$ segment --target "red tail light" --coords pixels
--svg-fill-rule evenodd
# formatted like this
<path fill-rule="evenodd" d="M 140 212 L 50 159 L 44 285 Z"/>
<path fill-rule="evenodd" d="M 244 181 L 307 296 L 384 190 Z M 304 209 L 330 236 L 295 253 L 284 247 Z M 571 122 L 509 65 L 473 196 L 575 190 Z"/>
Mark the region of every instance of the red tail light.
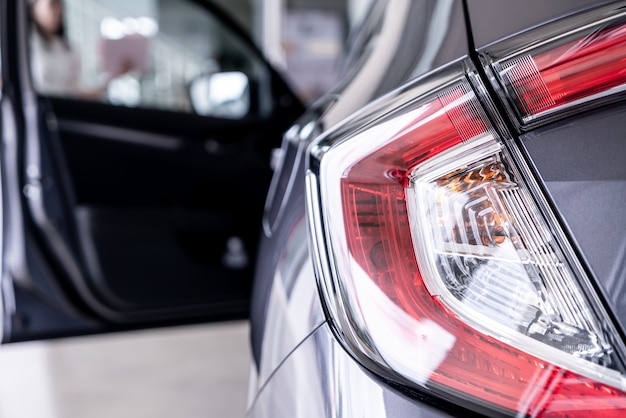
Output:
<path fill-rule="evenodd" d="M 317 142 L 311 150 L 313 171 L 308 177 L 310 217 L 318 253 L 327 255 L 317 260 L 321 286 L 338 337 L 353 355 L 389 378 L 447 398 L 462 399 L 475 408 L 512 414 L 575 417 L 596 413 L 620 417 L 626 409 L 626 399 L 621 344 L 589 282 L 566 243 L 554 232 L 555 224 L 545 202 L 536 200 L 528 170 L 513 148 L 500 138 L 460 67 L 425 79 L 398 93 L 398 97 L 418 97 L 398 107 L 396 99 L 383 102 L 344 129 Z M 376 121 L 363 130 L 359 121 L 372 119 Z"/>
<path fill-rule="evenodd" d="M 584 102 L 613 95 L 626 89 L 626 17 L 623 12 L 615 13 L 599 11 L 590 18 L 601 22 L 589 24 L 586 17 L 572 19 L 573 30 L 552 39 L 547 42 L 543 41 L 545 29 L 541 28 L 529 33 L 527 37 L 540 40 L 534 48 L 527 45 L 516 48 L 517 44 L 500 46 L 494 51 L 489 50 L 484 53 L 485 59 L 491 67 L 505 93 L 502 97 L 511 103 L 524 124 L 552 115 L 557 111 L 561 114 L 566 114 L 565 110 L 574 108 Z"/>

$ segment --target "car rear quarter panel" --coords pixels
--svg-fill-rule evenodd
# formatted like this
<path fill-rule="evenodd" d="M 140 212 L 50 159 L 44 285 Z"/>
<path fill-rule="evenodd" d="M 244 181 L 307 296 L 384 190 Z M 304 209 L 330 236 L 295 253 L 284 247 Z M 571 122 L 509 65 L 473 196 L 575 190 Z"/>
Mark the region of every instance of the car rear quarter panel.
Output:
<path fill-rule="evenodd" d="M 513 0 L 466 0 L 474 46 L 478 49 L 522 31 L 564 16 L 604 4 L 611 3 L 611 1 L 585 0 L 527 0 L 523 1 Z"/>

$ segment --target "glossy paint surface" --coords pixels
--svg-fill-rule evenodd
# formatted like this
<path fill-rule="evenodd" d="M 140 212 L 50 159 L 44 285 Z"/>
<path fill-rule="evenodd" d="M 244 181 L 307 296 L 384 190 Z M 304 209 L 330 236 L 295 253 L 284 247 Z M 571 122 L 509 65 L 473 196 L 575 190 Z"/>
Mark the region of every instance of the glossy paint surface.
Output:
<path fill-rule="evenodd" d="M 514 0 L 467 0 L 468 9 L 474 44 L 477 49 L 543 23 L 596 6 L 610 2 L 611 1 L 576 0 L 528 0 L 523 2 Z"/>
<path fill-rule="evenodd" d="M 306 164 L 302 154 L 314 137 L 340 124 L 342 120 L 371 101 L 421 74 L 468 53 L 462 7 L 460 1 L 429 1 L 388 0 L 385 8 L 371 15 L 369 24 L 371 38 L 376 40 L 377 48 L 364 46 L 364 50 L 374 49 L 352 59 L 359 65 L 347 73 L 344 81 L 328 96 L 333 99 L 324 98 L 311 108 L 296 122 L 283 139 L 283 157 L 275 171 L 275 176 L 294 177 L 289 187 L 275 186 L 283 195 L 279 197 L 270 194 L 266 208 L 266 222 L 269 217 L 270 229 L 261 237 L 260 250 L 254 283 L 251 312 L 252 351 L 257 370 L 266 352 L 266 325 L 273 289 L 277 279 L 291 281 L 301 273 L 286 278 L 276 273 L 281 270 L 280 263 L 305 265 L 305 259 L 297 261 L 290 259 L 299 254 L 288 250 L 297 246 L 307 245 L 305 236 L 293 232 L 302 227 L 305 217 L 304 181 Z M 271 218 L 278 210 L 275 206 L 280 206 L 281 215 L 280 222 L 272 222 Z M 422 19 L 429 24 L 409 24 L 411 16 Z M 405 50 L 421 47 L 421 53 L 406 55 Z M 307 264 L 309 280 L 314 281 L 313 269 Z M 273 178 L 275 183 L 286 180 Z M 291 283 L 284 288 L 294 287 Z"/>
<path fill-rule="evenodd" d="M 370 102 L 407 82 L 448 62 L 469 54 L 461 1 L 422 1 L 388 0 L 386 7 L 372 13 L 363 28 L 370 31 L 364 38 L 374 38 L 377 44 L 361 45 L 365 51 L 359 56 L 353 57 L 343 81 L 335 90 L 307 111 L 284 136 L 274 181 L 266 207 L 266 227 L 261 242 L 252 302 L 251 325 L 253 361 L 250 374 L 248 415 L 252 417 L 305 416 L 351 417 L 356 416 L 430 417 L 448 416 L 432 408 L 398 394 L 371 375 L 363 371 L 335 340 L 328 327 L 319 300 L 305 229 L 304 180 L 307 162 L 303 155 L 312 139 L 324 132 L 342 125 L 341 121 Z"/>
<path fill-rule="evenodd" d="M 247 416 L 251 418 L 308 417 L 383 417 L 406 418 L 410 417 L 429 418 L 452 416 L 433 407 L 418 403 L 411 399 L 397 393 L 363 370 L 343 349 L 336 341 L 327 325 L 321 325 L 292 353 L 276 371 L 271 380 L 259 390 L 257 395 L 253 400 Z"/>

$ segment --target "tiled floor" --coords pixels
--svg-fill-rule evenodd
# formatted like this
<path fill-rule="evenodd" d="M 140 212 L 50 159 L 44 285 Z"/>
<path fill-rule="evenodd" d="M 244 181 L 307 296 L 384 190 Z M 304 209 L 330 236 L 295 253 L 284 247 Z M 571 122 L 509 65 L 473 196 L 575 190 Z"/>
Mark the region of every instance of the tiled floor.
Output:
<path fill-rule="evenodd" d="M 34 343 L 25 343 L 0 347 L 0 418 L 83 418 L 118 417 L 149 418 L 240 417 L 244 416 L 249 362 L 248 322 L 174 328 Z"/>

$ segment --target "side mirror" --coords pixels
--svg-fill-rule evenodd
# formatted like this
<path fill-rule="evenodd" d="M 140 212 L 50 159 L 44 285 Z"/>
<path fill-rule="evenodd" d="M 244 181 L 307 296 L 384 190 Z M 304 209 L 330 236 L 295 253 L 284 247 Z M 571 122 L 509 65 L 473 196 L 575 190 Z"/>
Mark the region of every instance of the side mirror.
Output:
<path fill-rule="evenodd" d="M 231 72 L 221 72 L 202 75 L 194 79 L 189 86 L 189 93 L 193 109 L 197 115 L 235 119 L 245 117 L 250 112 L 250 85 L 248 76 L 241 72 L 235 71 Z"/>

